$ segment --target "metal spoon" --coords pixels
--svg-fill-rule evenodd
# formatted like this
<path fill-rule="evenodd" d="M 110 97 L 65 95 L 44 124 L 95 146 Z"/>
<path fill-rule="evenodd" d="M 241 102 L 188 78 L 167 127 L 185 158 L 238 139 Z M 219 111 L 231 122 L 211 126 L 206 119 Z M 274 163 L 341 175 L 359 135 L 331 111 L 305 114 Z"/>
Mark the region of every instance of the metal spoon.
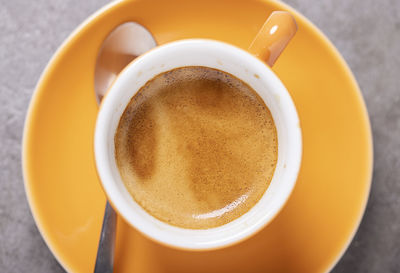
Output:
<path fill-rule="evenodd" d="M 96 63 L 94 79 L 95 83 L 95 93 L 99 104 L 111 84 L 120 72 L 133 60 L 138 56 L 155 47 L 157 44 L 151 33 L 144 27 L 138 23 L 128 22 L 117 26 L 105 39 L 99 51 Z M 107 200 L 99 243 L 94 273 L 106 273 L 113 272 L 115 238 L 116 228 L 116 214 Z"/>

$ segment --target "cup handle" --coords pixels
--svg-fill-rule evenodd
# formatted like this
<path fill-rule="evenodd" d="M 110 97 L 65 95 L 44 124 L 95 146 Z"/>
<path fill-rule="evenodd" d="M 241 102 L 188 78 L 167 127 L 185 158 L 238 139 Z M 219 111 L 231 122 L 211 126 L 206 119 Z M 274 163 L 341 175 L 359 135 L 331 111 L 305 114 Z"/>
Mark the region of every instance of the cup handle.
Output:
<path fill-rule="evenodd" d="M 283 11 L 273 11 L 262 27 L 252 42 L 248 50 L 252 54 L 264 61 L 270 66 L 272 67 L 275 62 L 279 56 L 293 37 L 297 30 L 297 24 L 293 16 L 289 12 Z"/>

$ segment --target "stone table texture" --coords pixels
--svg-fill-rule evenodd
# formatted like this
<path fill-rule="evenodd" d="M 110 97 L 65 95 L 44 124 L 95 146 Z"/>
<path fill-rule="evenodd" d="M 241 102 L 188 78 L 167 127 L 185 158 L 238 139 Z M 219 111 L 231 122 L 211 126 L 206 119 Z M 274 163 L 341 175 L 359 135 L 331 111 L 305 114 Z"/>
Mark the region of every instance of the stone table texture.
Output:
<path fill-rule="evenodd" d="M 400 0 L 286 0 L 285 2 L 302 12 L 326 34 L 340 51 L 352 69 L 359 83 L 366 101 L 372 124 L 374 143 L 374 174 L 369 203 L 359 230 L 349 248 L 333 272 L 369 273 L 374 272 L 400 272 L 400 87 Z M 64 272 L 61 267 L 54 258 L 42 239 L 35 225 L 25 197 L 21 167 L 21 144 L 23 124 L 27 108 L 36 83 L 45 66 L 57 48 L 78 24 L 99 8 L 106 4 L 107 0 L 0 0 L 0 212 L 0 272 Z"/>

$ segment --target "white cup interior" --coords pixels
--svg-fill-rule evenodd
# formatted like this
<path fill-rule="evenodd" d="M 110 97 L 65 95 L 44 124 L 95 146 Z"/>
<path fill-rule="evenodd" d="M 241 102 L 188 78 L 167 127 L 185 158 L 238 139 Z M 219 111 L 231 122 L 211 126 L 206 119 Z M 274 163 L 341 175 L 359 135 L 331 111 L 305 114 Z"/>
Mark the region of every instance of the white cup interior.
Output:
<path fill-rule="evenodd" d="M 300 166 L 302 146 L 300 125 L 297 113 L 289 94 L 281 82 L 268 66 L 255 57 L 243 50 L 228 44 L 211 40 L 194 39 L 178 41 L 158 47 L 138 58 L 125 68 L 114 83 L 103 101 L 98 115 L 95 133 L 95 156 L 98 173 L 107 196 L 113 206 L 126 221 L 145 235 L 163 244 L 184 249 L 198 250 L 218 248 L 232 244 L 242 240 L 259 230 L 272 220 L 285 203 L 294 187 Z M 114 154 L 114 140 L 115 132 L 122 114 L 130 100 L 141 87 L 149 80 L 160 73 L 183 66 L 205 66 L 221 70 L 230 73 L 250 85 L 262 98 L 270 110 L 276 125 L 278 136 L 278 160 L 275 172 L 270 185 L 263 196 L 255 206 L 239 218 L 222 226 L 208 229 L 185 229 L 169 225 L 155 218 L 146 212 L 141 206 L 136 203 L 125 187 L 118 170 Z"/>

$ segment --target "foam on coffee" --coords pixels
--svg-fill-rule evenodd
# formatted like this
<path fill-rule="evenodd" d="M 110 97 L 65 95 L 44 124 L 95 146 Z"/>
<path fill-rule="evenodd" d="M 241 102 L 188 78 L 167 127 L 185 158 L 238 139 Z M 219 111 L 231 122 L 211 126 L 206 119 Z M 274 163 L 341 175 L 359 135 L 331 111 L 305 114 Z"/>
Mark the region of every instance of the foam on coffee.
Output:
<path fill-rule="evenodd" d="M 262 100 L 249 85 L 231 75 L 221 71 L 204 67 L 183 67 L 160 74 L 145 84 L 131 100 L 122 116 L 115 136 L 116 160 L 122 179 L 133 198 L 150 214 L 162 221 L 177 226 L 194 229 L 211 228 L 225 224 L 241 216 L 255 205 L 269 186 L 277 161 L 277 132 L 270 112 Z"/>

